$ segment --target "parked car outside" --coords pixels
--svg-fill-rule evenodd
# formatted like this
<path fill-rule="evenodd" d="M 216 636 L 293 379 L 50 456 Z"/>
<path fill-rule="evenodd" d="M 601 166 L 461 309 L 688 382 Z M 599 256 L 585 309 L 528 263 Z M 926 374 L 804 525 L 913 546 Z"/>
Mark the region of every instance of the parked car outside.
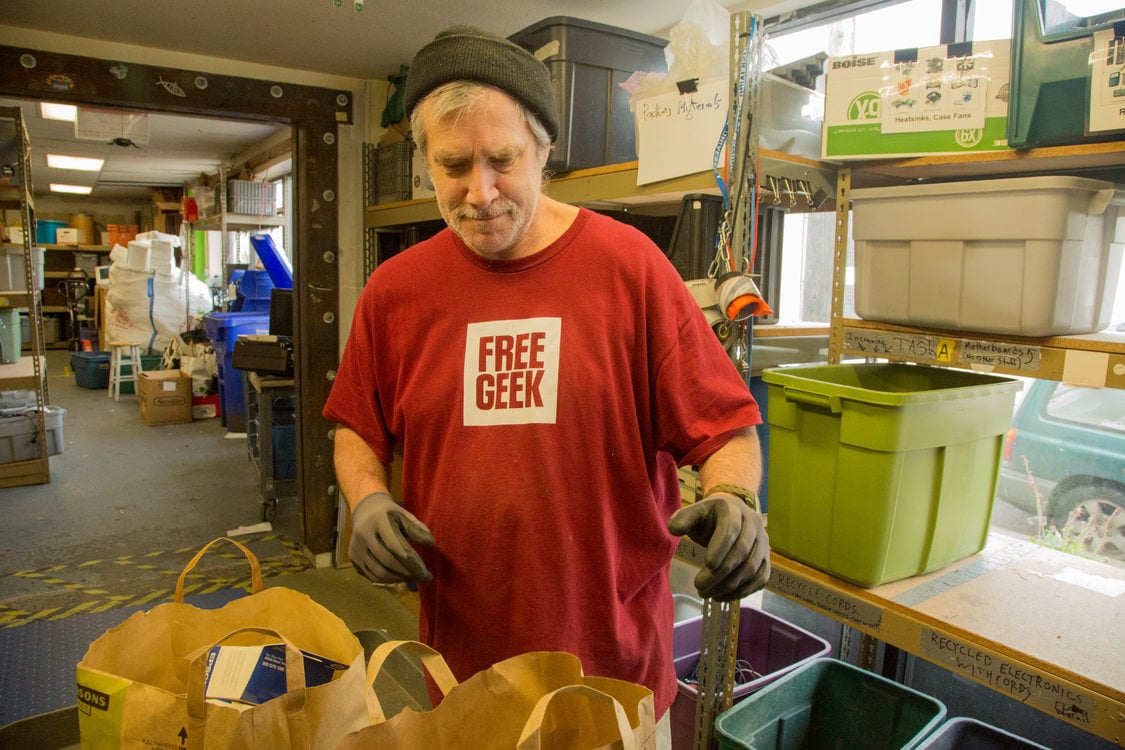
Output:
<path fill-rule="evenodd" d="M 1078 544 L 1087 555 L 1125 563 L 1125 389 L 1076 387 L 1053 381 L 1036 380 L 1031 383 L 1018 408 L 1006 439 L 996 497 L 1034 516 L 1042 515 L 1046 531 L 1053 527 L 1060 533 L 1056 538 L 1066 544 Z"/>

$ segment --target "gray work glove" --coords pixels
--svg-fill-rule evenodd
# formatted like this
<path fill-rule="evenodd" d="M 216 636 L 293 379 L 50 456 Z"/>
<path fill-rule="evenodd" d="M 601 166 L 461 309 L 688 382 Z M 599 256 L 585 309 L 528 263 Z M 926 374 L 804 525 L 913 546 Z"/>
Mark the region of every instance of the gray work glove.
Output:
<path fill-rule="evenodd" d="M 352 529 L 349 544 L 349 556 L 353 565 L 360 574 L 377 583 L 432 581 L 432 576 L 410 541 L 432 547 L 435 543 L 432 532 L 413 515 L 397 503 L 389 492 L 374 492 L 363 498 L 355 507 L 351 514 Z"/>
<path fill-rule="evenodd" d="M 705 546 L 704 567 L 694 580 L 700 596 L 723 601 L 736 601 L 762 588 L 769 579 L 770 571 L 768 538 L 763 517 L 747 505 L 741 498 L 729 493 L 716 492 L 676 512 L 669 521 L 668 528 L 676 536 L 687 536 L 698 544 Z"/>

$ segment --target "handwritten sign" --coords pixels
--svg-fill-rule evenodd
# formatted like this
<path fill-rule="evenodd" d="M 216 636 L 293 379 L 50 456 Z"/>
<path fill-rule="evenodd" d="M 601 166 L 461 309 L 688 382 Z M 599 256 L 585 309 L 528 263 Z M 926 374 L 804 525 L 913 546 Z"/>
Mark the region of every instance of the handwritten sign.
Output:
<path fill-rule="evenodd" d="M 962 342 L 961 355 L 961 362 L 1005 367 L 1014 370 L 1038 371 L 1040 367 L 1040 351 L 1038 347 L 1023 344 L 994 341 L 966 340 Z"/>
<path fill-rule="evenodd" d="M 1039 347 L 1020 343 L 967 339 L 888 331 L 875 331 L 850 329 L 845 331 L 845 346 L 849 351 L 858 352 L 878 357 L 899 358 L 939 365 L 980 365 L 1033 373 L 1039 371 L 1041 364 L 1041 352 Z"/>
<path fill-rule="evenodd" d="M 1092 727 L 1097 705 L 1094 696 L 1070 684 L 1029 669 L 1021 665 L 929 628 L 922 628 L 919 654 L 925 658 L 1022 702 L 1036 707 L 1078 726 Z"/>
<path fill-rule="evenodd" d="M 821 586 L 805 579 L 774 568 L 769 583 L 770 588 L 794 600 L 824 611 L 834 618 L 842 621 L 878 632 L 882 623 L 882 610 L 878 607 L 859 600 L 828 587 Z"/>
<path fill-rule="evenodd" d="M 948 349 L 952 342 L 940 347 L 938 337 L 920 334 L 912 334 L 889 332 L 846 330 L 845 335 L 845 345 L 848 349 L 877 356 L 884 355 L 888 357 L 906 357 L 917 360 L 937 361 L 940 356 L 943 361 L 952 361 L 953 353 Z"/>
<path fill-rule="evenodd" d="M 632 103 L 635 119 L 639 185 L 712 169 L 715 149 L 727 119 L 729 96 L 726 80 L 700 81 L 694 92 L 681 94 L 676 90 L 635 98 Z"/>

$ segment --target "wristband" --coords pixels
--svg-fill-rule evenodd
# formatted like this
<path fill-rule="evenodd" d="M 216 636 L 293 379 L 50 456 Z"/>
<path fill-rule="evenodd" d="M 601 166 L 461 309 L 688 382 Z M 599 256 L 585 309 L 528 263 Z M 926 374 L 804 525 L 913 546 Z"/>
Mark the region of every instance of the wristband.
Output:
<path fill-rule="evenodd" d="M 704 497 L 713 493 L 720 492 L 731 494 L 741 498 L 754 512 L 760 512 L 760 507 L 758 497 L 756 493 L 744 487 L 733 484 L 721 484 L 711 487 L 704 495 Z"/>

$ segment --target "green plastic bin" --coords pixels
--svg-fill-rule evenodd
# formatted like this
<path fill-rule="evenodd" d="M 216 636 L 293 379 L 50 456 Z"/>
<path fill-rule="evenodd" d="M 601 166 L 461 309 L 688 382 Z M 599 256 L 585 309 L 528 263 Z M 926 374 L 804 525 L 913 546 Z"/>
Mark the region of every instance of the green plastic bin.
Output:
<path fill-rule="evenodd" d="M 981 550 L 986 542 L 1004 435 L 1010 426 L 1014 399 L 1021 385 L 1015 379 L 935 367 L 900 364 L 845 364 L 766 369 L 761 377 L 767 386 L 769 534 L 772 550 L 860 586 L 869 587 L 934 570 Z"/>
<path fill-rule="evenodd" d="M 890 750 L 916 747 L 941 723 L 946 714 L 946 707 L 938 700 L 876 674 L 831 658 L 813 660 L 790 672 L 717 717 L 715 727 L 720 750 L 835 750 L 839 748 L 862 748 L 866 750 Z"/>
<path fill-rule="evenodd" d="M 159 369 L 164 356 L 160 353 L 155 354 L 140 354 L 142 371 L 150 371 Z M 120 386 L 120 394 L 133 394 L 135 390 L 134 382 L 122 382 Z M 131 373 L 132 367 L 129 365 L 123 365 L 123 374 L 127 376 Z"/>

